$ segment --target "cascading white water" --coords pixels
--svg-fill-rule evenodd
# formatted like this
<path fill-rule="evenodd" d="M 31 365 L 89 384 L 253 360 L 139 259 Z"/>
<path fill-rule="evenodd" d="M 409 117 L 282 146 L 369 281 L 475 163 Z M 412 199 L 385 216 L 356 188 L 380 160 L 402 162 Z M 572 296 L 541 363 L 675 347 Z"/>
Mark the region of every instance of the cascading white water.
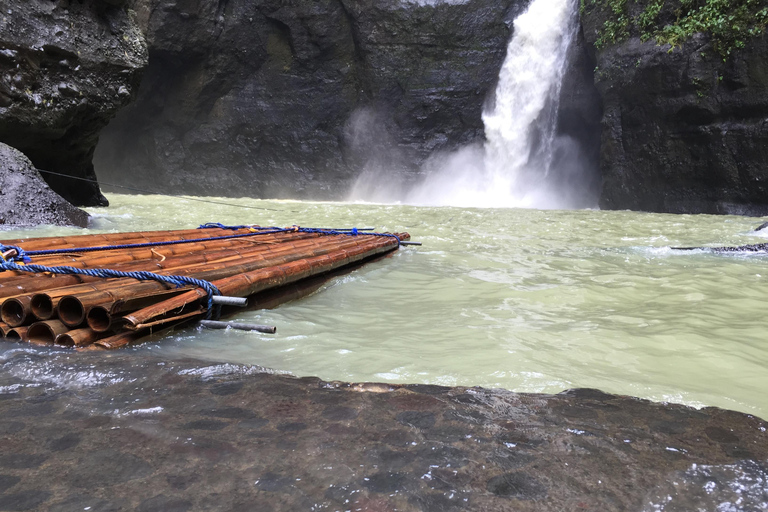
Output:
<path fill-rule="evenodd" d="M 571 0 L 534 0 L 527 11 L 516 19 L 514 35 L 508 46 L 507 55 L 501 70 L 495 96 L 496 100 L 493 110 L 483 114 L 486 135 L 485 158 L 486 181 L 480 187 L 492 202 L 500 206 L 514 206 L 518 202 L 527 207 L 527 195 L 537 192 L 530 187 L 536 185 L 525 179 L 526 171 L 546 176 L 552 161 L 556 119 L 560 90 L 567 52 L 575 27 L 572 10 L 576 3 Z"/>
<path fill-rule="evenodd" d="M 574 0 L 533 0 L 527 10 L 514 21 L 514 34 L 508 45 L 506 57 L 501 69 L 493 109 L 483 114 L 486 136 L 484 148 L 465 148 L 434 164 L 426 180 L 411 193 L 408 201 L 420 204 L 492 207 L 545 207 L 558 204 L 544 181 L 551 164 L 558 101 L 568 46 L 574 33 Z"/>
<path fill-rule="evenodd" d="M 527 10 L 514 21 L 514 34 L 508 45 L 506 57 L 500 72 L 493 109 L 483 114 L 487 142 L 482 146 L 468 146 L 448 155 L 434 155 L 424 166 L 425 179 L 407 192 L 398 191 L 398 199 L 412 204 L 491 207 L 560 207 L 561 203 L 545 178 L 549 172 L 552 161 L 559 93 L 568 49 L 576 29 L 575 0 L 532 0 Z M 382 187 L 366 178 L 358 181 L 351 199 L 386 200 L 386 192 L 382 195 Z M 378 189 L 378 196 L 369 192 Z"/>

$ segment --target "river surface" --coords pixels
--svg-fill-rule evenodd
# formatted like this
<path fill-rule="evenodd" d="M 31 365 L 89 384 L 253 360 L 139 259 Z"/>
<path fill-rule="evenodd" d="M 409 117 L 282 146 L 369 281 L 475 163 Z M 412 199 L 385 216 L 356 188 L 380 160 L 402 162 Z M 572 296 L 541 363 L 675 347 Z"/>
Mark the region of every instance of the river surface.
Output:
<path fill-rule="evenodd" d="M 558 392 L 568 388 L 587 387 L 656 400 L 733 409 L 768 418 L 768 352 L 766 306 L 768 295 L 768 254 L 728 255 L 669 249 L 678 246 L 718 246 L 765 242 L 767 238 L 752 232 L 762 219 L 728 216 L 654 214 L 582 210 L 488 209 L 210 198 L 226 205 L 181 198 L 110 194 L 111 207 L 88 209 L 94 218 L 91 232 L 189 228 L 204 222 L 317 227 L 373 227 L 381 231 L 407 231 L 424 246 L 402 248 L 394 255 L 332 280 L 311 295 L 267 311 L 241 311 L 231 319 L 276 325 L 278 334 L 184 329 L 129 350 L 138 358 L 158 355 L 255 364 L 302 376 L 310 375 L 332 380 L 479 386 L 531 392 Z M 75 229 L 46 227 L 2 232 L 2 238 L 83 232 Z"/>

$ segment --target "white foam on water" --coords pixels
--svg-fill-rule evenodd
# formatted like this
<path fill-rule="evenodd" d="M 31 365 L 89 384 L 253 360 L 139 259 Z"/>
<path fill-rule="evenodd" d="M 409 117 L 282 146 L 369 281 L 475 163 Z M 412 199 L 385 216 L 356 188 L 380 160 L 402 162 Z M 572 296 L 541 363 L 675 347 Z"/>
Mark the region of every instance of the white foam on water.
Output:
<path fill-rule="evenodd" d="M 425 178 L 419 183 L 405 188 L 386 170 L 368 168 L 353 186 L 350 200 L 393 201 L 404 198 L 404 203 L 433 206 L 559 208 L 570 206 L 559 184 L 546 179 L 550 171 L 556 147 L 566 151 L 567 141 L 558 139 L 555 133 L 560 91 L 568 48 L 576 29 L 576 2 L 572 0 L 533 0 L 526 11 L 514 21 L 514 29 L 500 73 L 493 108 L 483 113 L 486 138 L 485 145 L 470 145 L 453 152 L 432 155 L 422 169 Z"/>
<path fill-rule="evenodd" d="M 160 406 L 149 408 L 131 410 L 116 414 L 118 416 L 127 416 L 148 415 L 157 414 L 163 412 L 164 408 Z"/>
<path fill-rule="evenodd" d="M 239 376 L 260 374 L 264 373 L 286 375 L 290 375 L 289 372 L 278 371 L 266 368 L 256 366 L 225 363 L 198 368 L 185 369 L 179 371 L 179 375 L 185 375 L 198 376 L 204 380 L 208 380 L 223 376 Z"/>

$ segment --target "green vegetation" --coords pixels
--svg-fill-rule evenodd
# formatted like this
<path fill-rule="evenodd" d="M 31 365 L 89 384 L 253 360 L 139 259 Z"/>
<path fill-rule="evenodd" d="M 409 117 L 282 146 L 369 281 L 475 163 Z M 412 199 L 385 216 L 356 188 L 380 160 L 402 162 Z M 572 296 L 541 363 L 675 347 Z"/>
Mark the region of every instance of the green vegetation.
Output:
<path fill-rule="evenodd" d="M 582 15 L 587 9 L 594 7 L 605 13 L 608 18 L 599 32 L 596 44 L 599 48 L 625 40 L 631 33 L 637 33 L 643 41 L 654 39 L 660 44 L 670 44 L 673 48 L 680 45 L 694 34 L 700 32 L 707 33 L 711 36 L 714 48 L 724 59 L 736 48 L 744 47 L 748 39 L 762 33 L 768 24 L 768 7 L 765 0 L 581 0 Z M 631 16 L 629 1 L 639 5 L 633 12 L 640 10 L 639 14 Z"/>

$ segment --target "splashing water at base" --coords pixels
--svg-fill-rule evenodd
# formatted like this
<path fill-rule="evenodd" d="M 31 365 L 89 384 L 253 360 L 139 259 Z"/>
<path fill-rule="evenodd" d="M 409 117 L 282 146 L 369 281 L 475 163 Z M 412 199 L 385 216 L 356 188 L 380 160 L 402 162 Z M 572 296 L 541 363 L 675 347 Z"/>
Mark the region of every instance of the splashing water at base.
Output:
<path fill-rule="evenodd" d="M 506 58 L 500 71 L 493 109 L 483 114 L 487 141 L 484 146 L 470 145 L 452 153 L 433 155 L 421 169 L 427 177 L 404 194 L 398 191 L 406 203 L 432 206 L 561 208 L 571 206 L 547 178 L 553 162 L 553 156 L 557 139 L 555 131 L 560 91 L 568 47 L 576 30 L 573 0 L 533 0 L 527 11 L 514 20 L 514 34 L 508 45 Z M 380 201 L 387 196 L 386 190 L 382 196 L 381 184 L 370 187 L 371 176 L 363 176 L 355 185 L 351 198 Z"/>

